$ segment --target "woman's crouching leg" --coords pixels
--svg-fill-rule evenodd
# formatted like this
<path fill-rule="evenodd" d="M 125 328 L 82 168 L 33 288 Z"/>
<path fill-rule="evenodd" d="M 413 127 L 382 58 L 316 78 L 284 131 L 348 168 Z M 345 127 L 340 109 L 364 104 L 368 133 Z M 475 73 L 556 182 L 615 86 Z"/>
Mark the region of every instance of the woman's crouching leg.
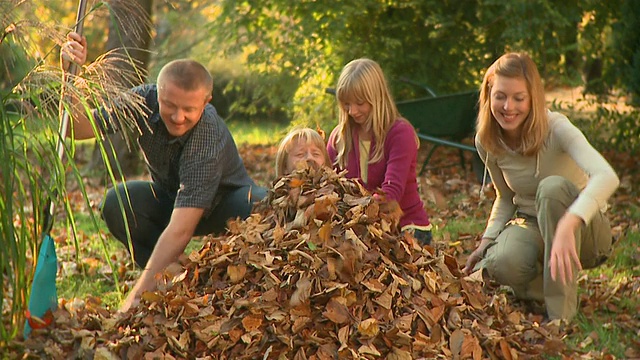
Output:
<path fill-rule="evenodd" d="M 522 219 L 515 219 L 512 224 L 507 226 L 498 237 L 495 244 L 486 250 L 484 266 L 490 278 L 502 285 L 511 286 L 517 298 L 544 301 L 543 290 L 542 269 L 543 242 L 536 224 L 528 223 Z"/>

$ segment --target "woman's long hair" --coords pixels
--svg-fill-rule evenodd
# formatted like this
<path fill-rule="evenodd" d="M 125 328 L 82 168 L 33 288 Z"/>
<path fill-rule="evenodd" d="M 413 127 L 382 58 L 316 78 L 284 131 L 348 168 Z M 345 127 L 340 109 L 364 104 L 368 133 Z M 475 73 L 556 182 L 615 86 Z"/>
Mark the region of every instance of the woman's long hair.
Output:
<path fill-rule="evenodd" d="M 496 75 L 509 78 L 519 78 L 525 80 L 530 97 L 531 105 L 530 113 L 522 124 L 521 141 L 521 153 L 526 156 L 532 156 L 539 152 L 543 146 L 549 131 L 548 117 L 545 108 L 545 96 L 542 81 L 536 65 L 528 55 L 523 53 L 507 53 L 502 56 L 491 65 L 486 72 L 481 86 L 479 100 L 479 110 L 477 122 L 477 138 L 489 154 L 500 154 L 506 150 L 500 142 L 504 140 L 501 128 L 491 111 L 491 91 Z"/>
<path fill-rule="evenodd" d="M 339 122 L 337 126 L 337 134 L 334 145 L 337 153 L 335 164 L 342 169 L 346 168 L 348 155 L 353 149 L 353 136 L 354 124 L 346 108 L 341 104 L 348 103 L 361 103 L 368 102 L 371 106 L 371 112 L 364 125 L 367 131 L 371 131 L 376 146 L 368 163 L 375 163 L 382 160 L 384 152 L 384 144 L 388 130 L 395 121 L 401 118 L 388 87 L 386 79 L 382 70 L 378 63 L 370 59 L 362 58 L 349 62 L 343 69 L 340 75 L 336 89 L 336 97 L 339 103 Z M 416 134 L 416 142 L 419 141 Z"/>

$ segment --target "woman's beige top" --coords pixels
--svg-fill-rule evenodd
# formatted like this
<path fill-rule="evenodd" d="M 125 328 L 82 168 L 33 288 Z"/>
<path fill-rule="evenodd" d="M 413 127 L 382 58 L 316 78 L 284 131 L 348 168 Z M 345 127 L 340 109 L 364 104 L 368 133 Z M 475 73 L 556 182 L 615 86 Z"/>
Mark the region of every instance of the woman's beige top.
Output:
<path fill-rule="evenodd" d="M 550 130 L 549 135 L 542 150 L 535 156 L 526 157 L 510 149 L 496 157 L 492 154 L 488 154 L 476 138 L 476 148 L 487 168 L 496 190 L 496 196 L 483 238 L 495 239 L 516 211 L 536 217 L 535 198 L 539 182 L 546 177 L 552 175 L 562 176 L 574 183 L 582 191 L 567 211 L 579 216 L 587 225 L 597 211 L 606 211 L 607 201 L 619 185 L 618 177 L 610 165 L 597 150 L 593 148 L 581 131 L 570 122 L 567 117 L 559 113 L 548 111 Z"/>

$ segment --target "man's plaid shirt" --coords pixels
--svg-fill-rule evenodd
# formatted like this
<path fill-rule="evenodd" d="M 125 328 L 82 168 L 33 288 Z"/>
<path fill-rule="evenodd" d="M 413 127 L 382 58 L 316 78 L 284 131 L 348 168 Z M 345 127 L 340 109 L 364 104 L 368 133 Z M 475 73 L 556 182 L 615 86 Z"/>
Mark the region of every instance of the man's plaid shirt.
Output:
<path fill-rule="evenodd" d="M 157 95 L 157 88 L 155 84 L 137 86 L 133 91 L 146 99 L 147 114 L 135 118 L 140 132 L 137 140 L 143 154 L 153 181 L 172 194 L 176 194 L 174 207 L 192 207 L 205 209 L 205 218 L 219 202 L 222 195 L 234 188 L 249 185 L 256 186 L 247 173 L 232 136 L 225 124 L 211 104 L 207 104 L 200 120 L 190 131 L 181 137 L 175 138 L 169 134 L 160 116 Z M 114 121 L 106 121 L 103 128 L 108 132 L 117 131 Z M 100 113 L 102 119 L 108 119 L 115 114 L 102 109 Z"/>

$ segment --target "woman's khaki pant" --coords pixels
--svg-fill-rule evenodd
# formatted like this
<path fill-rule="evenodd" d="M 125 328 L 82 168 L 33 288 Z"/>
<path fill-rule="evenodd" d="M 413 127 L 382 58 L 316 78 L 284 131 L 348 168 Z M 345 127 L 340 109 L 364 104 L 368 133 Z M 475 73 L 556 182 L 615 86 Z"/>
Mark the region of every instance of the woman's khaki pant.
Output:
<path fill-rule="evenodd" d="M 510 286 L 518 298 L 544 301 L 550 319 L 572 319 L 577 311 L 577 269 L 574 269 L 574 280 L 565 285 L 551 279 L 549 264 L 550 254 L 558 221 L 579 194 L 579 190 L 569 181 L 559 176 L 550 176 L 541 181 L 537 190 L 536 199 L 537 217 L 520 214 L 508 224 L 496 239 L 495 243 L 487 249 L 481 265 L 485 268 L 489 276 L 502 285 Z M 612 240 L 611 229 L 608 219 L 598 211 L 589 224 L 581 226 L 576 232 L 576 246 L 583 269 L 587 269 L 599 266 L 610 255 Z"/>

